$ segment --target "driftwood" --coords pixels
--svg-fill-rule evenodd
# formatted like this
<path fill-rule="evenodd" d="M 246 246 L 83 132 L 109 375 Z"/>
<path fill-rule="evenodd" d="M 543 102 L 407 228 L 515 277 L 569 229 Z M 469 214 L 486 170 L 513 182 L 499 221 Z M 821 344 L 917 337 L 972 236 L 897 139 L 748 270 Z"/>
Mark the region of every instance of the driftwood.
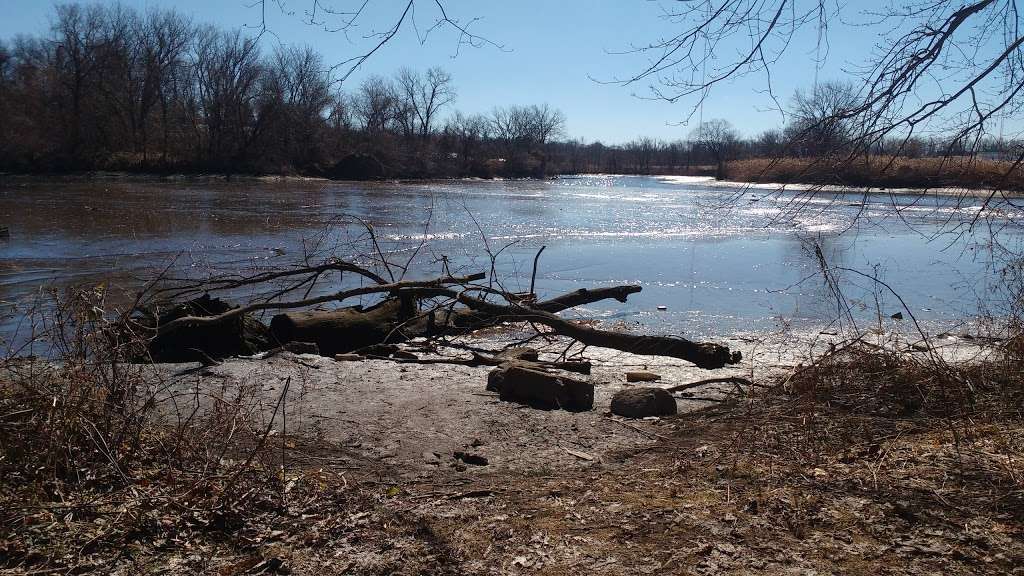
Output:
<path fill-rule="evenodd" d="M 470 309 L 510 321 L 527 321 L 546 325 L 560 335 L 569 337 L 585 345 L 615 349 L 636 354 L 672 357 L 685 360 L 705 369 L 714 369 L 739 362 L 743 356 L 738 352 L 730 352 L 728 347 L 712 343 L 700 343 L 677 337 L 637 335 L 594 329 L 567 321 L 549 312 L 514 304 L 503 305 L 495 304 L 467 294 L 450 292 L 452 296 Z"/>
<path fill-rule="evenodd" d="M 149 343 L 149 358 L 158 362 L 200 362 L 207 365 L 217 359 L 233 356 L 255 354 L 271 346 L 271 340 L 266 326 L 253 318 L 241 315 L 230 315 L 232 307 L 222 300 L 205 295 L 160 311 L 156 319 L 157 324 L 172 324 L 179 319 L 201 315 L 212 316 L 224 315 L 225 321 L 203 325 L 188 332 L 159 332 Z"/>
<path fill-rule="evenodd" d="M 610 299 L 626 302 L 628 295 L 642 291 L 642 287 L 638 285 L 622 285 L 606 288 L 577 290 L 548 300 L 530 303 L 528 307 L 552 313 L 557 313 L 574 307 Z M 495 325 L 504 320 L 491 314 L 472 309 L 463 308 L 447 311 L 440 315 L 430 327 L 435 331 L 443 330 L 460 332 Z M 517 303 L 523 303 L 528 300 L 521 297 L 523 295 L 506 295 L 501 292 L 501 296 Z"/>
<path fill-rule="evenodd" d="M 563 319 L 555 314 L 573 307 L 608 299 L 625 302 L 629 295 L 641 291 L 641 286 L 631 285 L 579 290 L 544 301 L 534 301 L 534 295 L 518 295 L 474 284 L 486 276 L 482 273 L 417 281 L 403 280 L 389 282 L 355 265 L 334 261 L 324 265 L 262 274 L 245 279 L 223 280 L 210 286 L 215 290 L 287 278 L 298 278 L 298 283 L 277 292 L 278 299 L 327 271 L 354 272 L 377 283 L 298 300 L 269 299 L 229 309 L 210 310 L 206 315 L 195 314 L 191 308 L 171 318 L 165 317 L 153 327 L 153 342 L 188 342 L 196 335 L 209 334 L 213 328 L 241 323 L 258 323 L 252 313 L 267 311 L 285 311 L 273 318 L 268 331 L 275 346 L 297 341 L 314 343 L 322 354 L 330 356 L 359 350 L 373 345 L 400 342 L 412 337 L 465 331 L 506 321 L 527 322 L 546 326 L 556 333 L 573 339 L 585 345 L 610 348 L 642 355 L 666 356 L 686 360 L 702 368 L 712 369 L 739 362 L 741 355 L 722 345 L 696 342 L 676 337 L 638 335 L 595 329 Z M 307 310 L 314 306 L 372 294 L 386 295 L 381 303 L 369 309 L 350 308 L 328 311 Z M 470 365 L 501 365 L 500 360 L 476 354 L 472 358 L 443 361 Z M 589 371 L 589 363 L 537 363 L 541 366 L 581 372 Z M 436 298 L 447 299 L 447 304 L 422 313 L 419 308 L 422 301 Z M 497 295 L 508 303 L 501 304 L 486 300 L 481 295 Z M 427 360 L 404 357 L 399 360 L 431 363 L 441 359 Z"/>
<path fill-rule="evenodd" d="M 711 378 L 665 388 L 669 392 L 678 392 L 712 384 L 721 383 L 725 383 L 738 385 L 755 386 L 756 384 L 748 379 L 736 376 L 731 377 Z"/>
<path fill-rule="evenodd" d="M 440 311 L 436 313 L 417 314 L 416 300 L 439 296 L 454 297 L 454 293 L 444 288 L 429 286 L 417 286 L 397 290 L 397 297 L 369 310 L 350 308 L 328 311 L 311 311 L 289 312 L 274 316 L 271 322 L 271 332 L 278 341 L 302 340 L 316 343 L 325 355 L 352 352 L 373 344 L 402 342 L 415 337 L 462 333 L 498 323 L 501 319 L 489 314 L 466 308 Z M 531 306 L 552 313 L 607 299 L 625 301 L 627 296 L 640 291 L 640 286 L 626 285 L 592 290 L 583 289 L 536 303 Z M 475 358 L 470 365 L 487 365 Z"/>
<path fill-rule="evenodd" d="M 516 402 L 543 409 L 562 409 L 572 411 L 587 411 L 593 409 L 594 387 L 592 383 L 545 372 L 526 366 L 514 364 L 508 364 L 497 368 L 488 375 L 487 390 L 497 392 L 502 400 Z"/>
<path fill-rule="evenodd" d="M 377 344 L 386 344 L 400 341 L 394 329 L 402 319 L 402 303 L 398 300 L 387 300 L 377 307 L 365 311 L 355 308 L 347 308 L 330 311 L 304 311 L 278 315 L 274 316 L 270 324 L 270 330 L 273 337 L 280 342 L 303 341 L 315 343 L 323 354 L 329 356 L 354 351 Z"/>
<path fill-rule="evenodd" d="M 156 330 L 158 337 L 186 327 L 198 327 L 218 324 L 239 316 L 265 310 L 279 310 L 304 308 L 330 302 L 338 302 L 364 295 L 397 292 L 403 289 L 421 288 L 429 292 L 429 289 L 451 285 L 466 284 L 484 278 L 483 272 L 461 277 L 448 277 L 424 281 L 401 281 L 361 287 L 337 292 L 332 294 L 295 301 L 273 301 L 253 303 L 232 309 L 214 316 L 184 316 L 158 326 Z"/>
<path fill-rule="evenodd" d="M 553 369 L 589 375 L 592 369 L 592 364 L 587 361 L 547 361 L 536 359 L 518 359 L 504 358 L 499 355 L 490 357 L 471 351 L 472 358 L 431 358 L 397 357 L 390 355 L 366 354 L 362 357 L 377 359 L 387 359 L 400 363 L 429 364 L 441 364 L 460 365 L 470 367 L 490 366 L 497 367 L 509 365 L 519 365 L 535 369 Z"/>
<path fill-rule="evenodd" d="M 582 289 L 538 303 L 531 307 L 551 313 L 557 313 L 574 307 L 607 299 L 613 299 L 625 303 L 629 295 L 642 291 L 642 287 L 638 285 L 624 285 L 607 288 L 589 289 Z"/>
<path fill-rule="evenodd" d="M 300 341 L 291 341 L 279 346 L 268 350 L 262 354 L 262 359 L 267 359 L 282 353 L 287 352 L 295 354 L 309 354 L 320 355 L 319 347 L 315 343 Z"/>

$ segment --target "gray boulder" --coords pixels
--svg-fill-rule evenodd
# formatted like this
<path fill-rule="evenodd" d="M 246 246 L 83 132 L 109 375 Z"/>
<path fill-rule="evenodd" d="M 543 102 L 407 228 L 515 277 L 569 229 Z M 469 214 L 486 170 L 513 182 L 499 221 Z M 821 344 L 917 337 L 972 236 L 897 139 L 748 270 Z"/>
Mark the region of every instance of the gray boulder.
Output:
<path fill-rule="evenodd" d="M 663 416 L 677 414 L 676 402 L 670 393 L 663 389 L 650 387 L 638 387 L 621 390 L 614 395 L 611 404 L 612 413 L 621 416 L 633 418 L 641 418 L 651 416 Z"/>

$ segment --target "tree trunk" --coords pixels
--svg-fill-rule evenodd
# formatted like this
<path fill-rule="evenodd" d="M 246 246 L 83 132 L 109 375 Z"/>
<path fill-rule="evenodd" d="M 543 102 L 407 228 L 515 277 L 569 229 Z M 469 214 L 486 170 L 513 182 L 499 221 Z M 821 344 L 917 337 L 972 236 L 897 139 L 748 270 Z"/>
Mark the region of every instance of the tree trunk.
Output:
<path fill-rule="evenodd" d="M 401 321 L 408 319 L 407 312 L 403 313 L 403 303 L 398 299 L 386 301 L 376 307 L 364 311 L 358 308 L 346 308 L 329 311 L 305 311 L 280 314 L 273 317 L 270 326 L 272 336 L 281 343 L 297 341 L 315 343 L 323 355 L 331 356 L 356 350 L 375 344 L 400 342 L 407 339 L 401 330 Z"/>

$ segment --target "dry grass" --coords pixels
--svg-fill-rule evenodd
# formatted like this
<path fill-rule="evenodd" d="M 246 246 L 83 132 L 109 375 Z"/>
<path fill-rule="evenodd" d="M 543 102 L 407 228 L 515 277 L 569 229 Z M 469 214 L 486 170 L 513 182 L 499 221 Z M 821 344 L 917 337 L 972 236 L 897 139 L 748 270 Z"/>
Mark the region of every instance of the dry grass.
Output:
<path fill-rule="evenodd" d="M 187 392 L 165 389 L 143 367 L 122 363 L 135 346 L 124 325 L 103 321 L 95 296 L 79 295 L 59 305 L 48 338 L 61 344 L 62 363 L 9 357 L 0 370 L 0 568 L 17 573 L 219 573 L 487 574 L 528 572 L 544 574 L 748 573 L 814 570 L 856 574 L 1005 573 L 1024 563 L 1024 382 L 1016 340 L 984 362 L 954 365 L 923 352 L 899 353 L 855 341 L 838 348 L 756 397 L 734 398 L 703 411 L 635 425 L 646 429 L 653 441 L 643 449 L 601 454 L 589 467 L 461 475 L 439 471 L 425 477 L 307 438 L 276 434 L 276 406 L 259 405 L 253 388 L 226 389 L 204 401 L 209 410 L 191 410 Z M 181 401 L 180 419 L 162 419 L 161 402 Z"/>
<path fill-rule="evenodd" d="M 33 347 L 47 350 L 55 360 L 48 361 L 32 356 L 11 356 L 0 360 L 0 508 L 0 569 L 71 571 L 105 571 L 105 566 L 122 559 L 127 547 L 142 541 L 153 544 L 181 537 L 180 545 L 187 546 L 189 533 L 225 533 L 286 500 L 288 479 L 278 457 L 278 443 L 267 442 L 276 411 L 254 404 L 254 390 L 242 389 L 209 400 L 210 409 L 199 413 L 199 399 L 164 385 L 145 365 L 129 363 L 146 346 L 129 319 L 107 320 L 100 292 L 76 291 L 29 312 Z M 170 403 L 186 408 L 168 412 Z M 178 415 L 173 422 L 164 417 L 171 413 Z"/>
<path fill-rule="evenodd" d="M 818 363 L 762 396 L 668 419 L 651 426 L 662 438 L 648 448 L 605 456 L 604 462 L 578 474 L 548 472 L 537 478 L 490 478 L 496 497 L 453 516 L 449 505 L 424 512 L 459 553 L 467 572 L 498 573 L 530 570 L 545 574 L 756 573 L 935 574 L 1004 574 L 1024 562 L 1024 417 L 1020 412 L 1023 385 L 1013 359 L 937 373 L 915 358 L 853 346 Z M 960 393 L 939 389 L 969 385 L 976 391 Z"/>
<path fill-rule="evenodd" d="M 841 162 L 828 158 L 783 158 L 779 159 L 761 158 L 732 161 L 725 166 L 725 178 L 733 181 L 772 183 L 799 183 L 852 186 L 868 186 L 878 188 L 931 188 L 946 187 L 975 189 L 996 188 L 1009 191 L 1024 191 L 1024 167 L 1014 166 L 1011 162 L 965 157 L 931 158 L 915 158 L 880 156 L 874 156 L 864 159 Z"/>

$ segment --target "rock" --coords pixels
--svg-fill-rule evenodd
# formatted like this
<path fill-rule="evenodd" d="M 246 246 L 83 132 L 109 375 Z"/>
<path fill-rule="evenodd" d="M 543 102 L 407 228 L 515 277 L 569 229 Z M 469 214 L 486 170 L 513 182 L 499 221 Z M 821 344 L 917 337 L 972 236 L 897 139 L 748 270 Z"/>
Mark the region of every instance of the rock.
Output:
<path fill-rule="evenodd" d="M 621 390 L 614 395 L 611 404 L 611 410 L 613 414 L 633 418 L 642 418 L 652 416 L 660 416 L 676 414 L 677 408 L 675 400 L 668 391 L 660 388 L 646 387 L 642 388 L 632 388 Z"/>
<path fill-rule="evenodd" d="M 643 371 L 625 372 L 627 382 L 651 382 L 660 380 L 661 376 L 654 373 Z"/>
<path fill-rule="evenodd" d="M 488 465 L 488 459 L 484 456 L 477 453 L 461 451 L 455 451 L 453 456 L 457 459 L 467 464 L 482 466 Z"/>
<path fill-rule="evenodd" d="M 498 392 L 501 400 L 516 402 L 542 409 L 564 409 L 570 411 L 587 411 L 593 409 L 594 387 L 591 383 L 514 364 L 505 364 L 491 371 L 488 376 L 487 390 Z"/>
<path fill-rule="evenodd" d="M 345 353 L 343 354 L 336 354 L 333 358 L 337 361 L 360 361 L 365 358 L 359 354 Z"/>

